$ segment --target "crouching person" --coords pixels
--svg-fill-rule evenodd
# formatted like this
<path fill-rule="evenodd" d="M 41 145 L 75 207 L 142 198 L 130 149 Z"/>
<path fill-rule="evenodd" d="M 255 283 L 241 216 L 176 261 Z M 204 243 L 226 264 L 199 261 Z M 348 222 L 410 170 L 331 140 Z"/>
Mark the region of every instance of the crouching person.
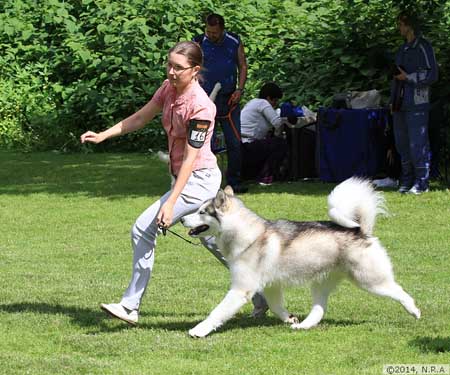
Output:
<path fill-rule="evenodd" d="M 250 100 L 244 107 L 241 114 L 241 134 L 242 140 L 241 144 L 242 154 L 242 174 L 245 179 L 250 180 L 256 180 L 261 185 L 269 185 L 279 177 L 280 168 L 287 155 L 287 143 L 285 139 L 275 135 L 281 128 L 284 122 L 275 109 L 279 100 L 283 95 L 281 88 L 274 83 L 266 83 L 261 87 L 258 98 Z"/>

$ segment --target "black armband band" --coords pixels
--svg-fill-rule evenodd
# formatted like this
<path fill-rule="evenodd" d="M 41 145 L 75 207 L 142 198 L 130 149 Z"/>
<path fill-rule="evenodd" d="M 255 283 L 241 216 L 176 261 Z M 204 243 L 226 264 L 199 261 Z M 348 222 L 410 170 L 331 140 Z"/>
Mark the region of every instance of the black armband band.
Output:
<path fill-rule="evenodd" d="M 206 139 L 207 132 L 212 121 L 206 120 L 200 120 L 194 119 L 189 121 L 189 126 L 187 140 L 189 145 L 195 148 L 201 148 L 203 145 Z"/>

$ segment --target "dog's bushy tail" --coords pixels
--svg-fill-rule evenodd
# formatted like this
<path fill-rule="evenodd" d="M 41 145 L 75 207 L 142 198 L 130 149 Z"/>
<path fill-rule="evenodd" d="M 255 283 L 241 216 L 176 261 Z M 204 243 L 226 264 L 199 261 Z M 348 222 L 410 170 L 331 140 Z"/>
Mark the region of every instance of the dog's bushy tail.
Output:
<path fill-rule="evenodd" d="M 366 235 L 371 235 L 376 221 L 376 216 L 381 213 L 386 213 L 385 202 L 381 193 L 375 191 L 370 181 L 362 178 L 353 177 L 346 180 L 335 187 L 328 197 L 328 203 L 329 209 L 328 213 L 332 221 L 344 227 L 351 228 L 360 227 L 362 233 Z"/>

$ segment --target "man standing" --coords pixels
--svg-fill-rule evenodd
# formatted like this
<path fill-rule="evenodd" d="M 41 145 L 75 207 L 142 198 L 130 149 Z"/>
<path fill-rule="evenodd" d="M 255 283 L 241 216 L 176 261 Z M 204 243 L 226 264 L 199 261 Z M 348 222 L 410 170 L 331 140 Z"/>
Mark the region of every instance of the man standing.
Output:
<path fill-rule="evenodd" d="M 225 139 L 227 150 L 228 166 L 226 174 L 227 184 L 232 186 L 235 193 L 244 193 L 248 190 L 241 185 L 241 158 L 240 143 L 241 139 L 240 110 L 239 102 L 243 93 L 247 76 L 247 64 L 243 45 L 238 35 L 225 30 L 224 18 L 217 14 L 212 13 L 206 19 L 205 33 L 194 38 L 196 42 L 200 44 L 204 55 L 204 69 L 202 73 L 203 80 L 200 84 L 209 95 L 218 81 L 222 85 L 215 101 L 217 110 L 216 121 L 220 123 Z"/>
<path fill-rule="evenodd" d="M 400 33 L 406 40 L 397 53 L 396 60 L 397 71 L 394 76 L 391 93 L 391 99 L 393 114 L 394 132 L 396 147 L 401 159 L 400 193 L 421 194 L 428 191 L 430 158 L 428 131 L 428 126 L 430 103 L 430 85 L 437 80 L 438 76 L 437 66 L 433 50 L 430 44 L 418 31 L 418 22 L 414 15 L 403 13 L 398 16 L 398 25 Z"/>

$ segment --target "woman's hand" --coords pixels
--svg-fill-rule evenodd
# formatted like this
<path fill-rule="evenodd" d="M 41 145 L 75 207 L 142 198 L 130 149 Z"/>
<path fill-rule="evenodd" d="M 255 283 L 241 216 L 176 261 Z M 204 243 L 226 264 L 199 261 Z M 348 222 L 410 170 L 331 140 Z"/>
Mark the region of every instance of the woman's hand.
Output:
<path fill-rule="evenodd" d="M 90 131 L 88 131 L 83 134 L 82 134 L 80 138 L 82 144 L 83 143 L 87 142 L 97 144 L 103 141 L 106 138 L 101 134 L 103 133 L 97 133 Z"/>
<path fill-rule="evenodd" d="M 173 218 L 173 212 L 174 206 L 176 202 L 188 181 L 191 175 L 193 170 L 193 166 L 198 154 L 200 149 L 193 147 L 186 143 L 185 153 L 182 165 L 180 169 L 177 177 L 170 194 L 166 202 L 162 205 L 160 210 L 157 216 L 157 224 L 160 226 L 168 227 L 172 224 Z"/>
<path fill-rule="evenodd" d="M 168 227 L 172 224 L 173 216 L 173 207 L 174 205 L 168 201 L 166 201 L 162 206 L 157 216 L 157 223 L 159 226 Z"/>
<path fill-rule="evenodd" d="M 86 142 L 97 144 L 103 142 L 104 140 L 123 135 L 143 128 L 145 124 L 154 118 L 157 114 L 161 112 L 162 108 L 157 105 L 153 101 L 149 101 L 146 105 L 126 119 L 119 122 L 113 126 L 99 133 L 88 131 L 81 135 L 80 139 L 82 144 Z"/>

